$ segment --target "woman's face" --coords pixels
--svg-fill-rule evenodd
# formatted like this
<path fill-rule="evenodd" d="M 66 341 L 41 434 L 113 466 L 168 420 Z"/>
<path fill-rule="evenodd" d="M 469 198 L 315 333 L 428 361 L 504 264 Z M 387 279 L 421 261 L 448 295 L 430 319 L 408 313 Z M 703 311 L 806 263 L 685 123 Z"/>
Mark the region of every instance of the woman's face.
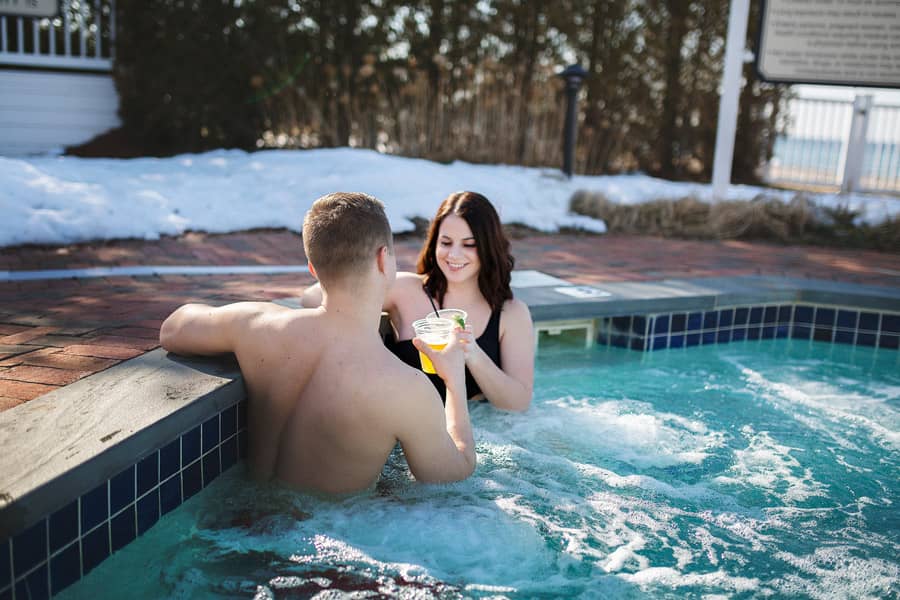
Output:
<path fill-rule="evenodd" d="M 436 257 L 438 265 L 448 282 L 461 282 L 473 277 L 477 277 L 480 267 L 475 238 L 468 224 L 463 218 L 450 213 L 443 220 L 439 228 L 436 249 Z"/>

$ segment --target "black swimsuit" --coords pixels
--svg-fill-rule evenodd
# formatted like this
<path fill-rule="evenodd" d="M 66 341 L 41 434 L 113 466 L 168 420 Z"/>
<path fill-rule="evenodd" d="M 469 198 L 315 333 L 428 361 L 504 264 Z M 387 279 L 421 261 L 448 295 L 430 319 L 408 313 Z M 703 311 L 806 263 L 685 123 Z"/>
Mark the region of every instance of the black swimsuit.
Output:
<path fill-rule="evenodd" d="M 490 319 L 483 333 L 476 341 L 485 354 L 490 357 L 495 364 L 500 368 L 500 351 L 499 336 L 500 310 L 491 313 Z M 417 369 L 421 369 L 421 365 L 418 351 L 413 345 L 411 340 L 395 341 L 394 336 L 390 333 L 385 341 L 387 348 L 405 363 Z M 465 373 L 467 394 L 469 398 L 482 393 L 480 388 L 467 367 Z M 443 402 L 445 400 L 446 387 L 440 376 L 433 374 L 426 374 L 437 389 Z M 432 307 L 434 303 L 432 299 Z"/>

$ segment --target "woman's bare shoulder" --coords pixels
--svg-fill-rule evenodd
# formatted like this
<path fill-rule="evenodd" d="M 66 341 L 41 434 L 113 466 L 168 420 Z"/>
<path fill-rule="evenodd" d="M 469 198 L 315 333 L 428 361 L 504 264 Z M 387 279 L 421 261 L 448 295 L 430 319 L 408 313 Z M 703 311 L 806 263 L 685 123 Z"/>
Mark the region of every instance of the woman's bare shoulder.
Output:
<path fill-rule="evenodd" d="M 531 320 L 530 310 L 525 302 L 516 298 L 513 298 L 505 301 L 502 310 L 504 316 L 517 320 L 524 319 Z"/>

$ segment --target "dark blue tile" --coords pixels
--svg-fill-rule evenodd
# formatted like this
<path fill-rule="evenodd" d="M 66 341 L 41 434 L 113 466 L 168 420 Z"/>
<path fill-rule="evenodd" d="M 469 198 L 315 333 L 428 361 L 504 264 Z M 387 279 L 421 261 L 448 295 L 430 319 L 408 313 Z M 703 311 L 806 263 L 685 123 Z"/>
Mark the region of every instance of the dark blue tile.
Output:
<path fill-rule="evenodd" d="M 735 309 L 734 316 L 734 326 L 742 326 L 747 324 L 749 316 L 749 309 L 745 307 Z"/>
<path fill-rule="evenodd" d="M 632 332 L 641 336 L 646 336 L 647 318 L 643 316 L 634 316 L 632 322 Z"/>
<path fill-rule="evenodd" d="M 777 323 L 780 324 L 787 324 L 791 322 L 792 309 L 792 305 L 783 305 L 778 308 Z"/>
<path fill-rule="evenodd" d="M 4 539 L 0 544 L 0 589 L 2 589 L 9 585 L 12 581 L 10 563 L 10 547 L 8 539 Z"/>
<path fill-rule="evenodd" d="M 610 339 L 608 333 L 604 331 L 599 331 L 596 342 L 597 344 L 605 346 L 609 345 Z M 224 432 L 223 433 L 223 437 L 225 437 Z"/>
<path fill-rule="evenodd" d="M 660 315 L 654 318 L 654 328 L 653 330 L 654 334 L 663 334 L 668 333 L 669 329 L 670 320 L 669 315 Z"/>
<path fill-rule="evenodd" d="M 237 408 L 235 404 L 221 412 L 221 435 L 223 440 L 235 434 L 237 430 Z"/>
<path fill-rule="evenodd" d="M 763 313 L 763 307 L 754 307 L 750 309 L 748 321 L 750 325 L 757 325 L 762 323 Z"/>
<path fill-rule="evenodd" d="M 851 344 L 854 342 L 854 338 L 855 332 L 839 329 L 835 331 L 834 342 L 839 343 Z"/>
<path fill-rule="evenodd" d="M 716 344 L 717 335 L 715 331 L 705 331 L 702 335 L 702 343 L 705 345 L 712 344 Z"/>
<path fill-rule="evenodd" d="M 248 430 L 244 429 L 239 432 L 238 437 L 238 444 L 239 458 L 246 459 L 248 455 L 248 436 L 247 431 Z"/>
<path fill-rule="evenodd" d="M 159 452 L 154 452 L 140 461 L 137 465 L 137 495 L 140 496 L 147 492 L 158 484 L 159 462 Z"/>
<path fill-rule="evenodd" d="M 879 347 L 887 349 L 898 349 L 898 339 L 900 339 L 900 336 L 882 333 L 879 338 Z"/>
<path fill-rule="evenodd" d="M 645 341 L 644 337 L 637 336 L 632 338 L 630 344 L 631 349 L 637 351 L 645 351 Z"/>
<path fill-rule="evenodd" d="M 790 331 L 790 326 L 786 324 L 776 326 L 775 331 L 775 337 L 779 339 L 788 338 Z"/>
<path fill-rule="evenodd" d="M 757 326 L 751 326 L 747 328 L 747 338 L 750 340 L 756 340 L 760 339 L 761 335 L 761 327 Z"/>
<path fill-rule="evenodd" d="M 818 326 L 834 327 L 836 316 L 836 310 L 832 308 L 826 308 L 820 307 L 816 309 L 815 324 Z"/>
<path fill-rule="evenodd" d="M 837 314 L 837 326 L 841 328 L 850 329 L 855 329 L 857 326 L 858 313 L 855 311 L 839 310 Z"/>
<path fill-rule="evenodd" d="M 810 339 L 811 334 L 812 330 L 811 327 L 804 325 L 794 325 L 791 331 L 791 337 L 797 339 Z"/>
<path fill-rule="evenodd" d="M 12 587 L 4 589 L 0 587 L 0 600 L 13 600 L 12 593 Z"/>
<path fill-rule="evenodd" d="M 828 342 L 832 342 L 833 334 L 833 329 L 829 327 L 816 327 L 813 332 L 813 338 L 815 341 Z"/>
<path fill-rule="evenodd" d="M 185 501 L 194 495 L 202 489 L 202 470 L 200 462 L 196 462 L 182 469 L 182 480 L 183 496 Z"/>
<path fill-rule="evenodd" d="M 110 523 L 111 531 L 111 535 L 112 551 L 114 552 L 122 548 L 136 538 L 136 529 L 135 506 L 131 505 L 113 518 Z"/>
<path fill-rule="evenodd" d="M 629 346 L 629 338 L 624 335 L 613 335 L 610 339 L 610 345 L 615 347 L 628 348 Z"/>
<path fill-rule="evenodd" d="M 82 535 L 100 523 L 108 519 L 109 513 L 107 483 L 104 483 L 85 494 L 81 498 L 81 529 Z"/>
<path fill-rule="evenodd" d="M 613 317 L 611 323 L 611 328 L 615 331 L 619 332 L 626 333 L 630 332 L 631 326 L 631 316 L 620 316 L 618 317 Z"/>
<path fill-rule="evenodd" d="M 92 570 L 110 555 L 109 546 L 109 529 L 108 524 L 104 523 L 103 525 L 82 538 L 82 546 L 83 572 L 85 575 Z"/>
<path fill-rule="evenodd" d="M 48 566 L 44 564 L 22 580 L 18 581 L 15 586 L 16 599 L 41 600 L 49 599 L 50 595 L 48 584 Z"/>
<path fill-rule="evenodd" d="M 45 518 L 13 537 L 12 543 L 13 561 L 13 570 L 17 577 L 46 560 L 48 555 L 47 542 L 47 522 Z"/>
<path fill-rule="evenodd" d="M 217 415 L 205 421 L 202 425 L 202 454 L 205 454 L 219 444 L 219 424 L 218 415 Z"/>
<path fill-rule="evenodd" d="M 142 534 L 155 524 L 159 518 L 159 489 L 155 489 L 137 501 L 137 519 L 138 535 Z"/>
<path fill-rule="evenodd" d="M 653 339 L 652 349 L 654 350 L 665 349 L 667 346 L 667 336 L 655 336 Z"/>
<path fill-rule="evenodd" d="M 671 348 L 680 348 L 684 347 L 685 341 L 685 336 L 682 334 L 675 334 L 670 337 L 670 341 L 669 346 Z"/>
<path fill-rule="evenodd" d="M 689 332 L 701 330 L 703 326 L 703 314 L 699 312 L 689 313 L 687 320 L 687 329 Z"/>
<path fill-rule="evenodd" d="M 746 337 L 747 329 L 744 327 L 739 327 L 732 330 L 732 341 L 736 342 L 737 341 L 743 341 Z"/>
<path fill-rule="evenodd" d="M 238 458 L 237 443 L 237 438 L 233 436 L 224 441 L 221 446 L 221 468 L 224 472 L 236 463 Z"/>
<path fill-rule="evenodd" d="M 248 405 L 247 400 L 241 400 L 238 404 L 237 408 L 238 422 L 238 430 L 246 429 L 247 425 L 247 409 Z"/>
<path fill-rule="evenodd" d="M 74 543 L 52 558 L 50 564 L 51 590 L 54 595 L 58 594 L 60 591 L 79 580 L 81 576 L 81 571 L 79 545 L 78 543 Z"/>
<path fill-rule="evenodd" d="M 202 462 L 203 470 L 203 487 L 207 486 L 221 473 L 220 464 L 219 448 L 217 448 L 212 451 L 204 455 Z"/>
<path fill-rule="evenodd" d="M 879 325 L 879 316 L 877 313 L 861 312 L 859 315 L 859 323 L 858 328 L 861 330 L 877 332 Z"/>
<path fill-rule="evenodd" d="M 732 326 L 733 318 L 733 309 L 724 309 L 719 312 L 719 328 L 728 327 Z"/>
<path fill-rule="evenodd" d="M 78 504 L 77 499 L 50 515 L 49 527 L 50 552 L 53 553 L 77 538 L 79 529 Z"/>
<path fill-rule="evenodd" d="M 794 311 L 794 323 L 805 324 L 811 324 L 813 321 L 814 307 L 805 305 L 797 305 Z"/>
<path fill-rule="evenodd" d="M 877 338 L 876 334 L 868 333 L 860 331 L 857 335 L 856 344 L 864 346 L 875 346 L 876 344 Z"/>
<path fill-rule="evenodd" d="M 708 311 L 704 313 L 703 329 L 714 329 L 718 327 L 718 311 Z"/>
<path fill-rule="evenodd" d="M 197 426 L 181 436 L 182 468 L 190 464 L 200 457 L 201 443 L 201 427 Z"/>
<path fill-rule="evenodd" d="M 687 318 L 685 313 L 677 313 L 672 315 L 671 320 L 671 324 L 670 331 L 673 333 L 682 333 L 685 331 Z"/>
<path fill-rule="evenodd" d="M 164 481 L 180 469 L 180 438 L 177 438 L 159 450 L 159 475 L 160 481 Z"/>
<path fill-rule="evenodd" d="M 135 466 L 132 465 L 112 478 L 110 481 L 110 514 L 114 514 L 129 504 L 133 503 L 135 499 Z"/>
<path fill-rule="evenodd" d="M 731 338 L 731 331 L 726 329 L 727 330 L 719 330 L 716 337 L 716 343 L 725 343 L 730 342 Z"/>
<path fill-rule="evenodd" d="M 775 333 L 776 327 L 774 326 L 764 326 L 761 331 L 761 339 L 771 339 L 775 337 Z"/>
<path fill-rule="evenodd" d="M 182 503 L 181 494 L 181 480 L 180 476 L 175 476 L 161 484 L 159 488 L 160 494 L 160 507 L 161 515 L 164 515 L 178 507 Z"/>
<path fill-rule="evenodd" d="M 776 323 L 778 316 L 778 307 L 774 306 L 768 306 L 764 308 L 763 323 L 766 324 L 772 324 Z"/>
<path fill-rule="evenodd" d="M 900 333 L 900 315 L 883 313 L 882 315 L 881 328 L 881 332 L 896 333 Z"/>
<path fill-rule="evenodd" d="M 686 337 L 686 345 L 689 347 L 699 345 L 701 340 L 701 334 L 697 333 L 689 333 Z"/>

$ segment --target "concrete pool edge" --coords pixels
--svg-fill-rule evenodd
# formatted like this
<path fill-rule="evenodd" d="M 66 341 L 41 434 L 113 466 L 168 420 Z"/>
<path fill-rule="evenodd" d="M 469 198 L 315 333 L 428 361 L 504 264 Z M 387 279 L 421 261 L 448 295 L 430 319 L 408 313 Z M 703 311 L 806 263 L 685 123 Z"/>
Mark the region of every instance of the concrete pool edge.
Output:
<path fill-rule="evenodd" d="M 0 595 L 37 570 L 15 570 L 12 538 L 36 521 L 46 522 L 45 535 L 50 540 L 50 515 L 133 465 L 147 453 L 153 452 L 245 398 L 243 383 L 234 360 L 210 359 L 182 359 L 159 349 L 130 360 L 0 414 L 0 561 L 7 552 L 11 582 L 4 583 L 0 569 Z M 549 323 L 573 322 L 617 316 L 703 310 L 760 303 L 811 303 L 900 313 L 900 289 L 808 279 L 757 276 L 635 282 L 623 282 L 569 287 L 580 288 L 584 298 L 561 292 L 558 280 L 513 288 L 516 295 L 530 306 L 536 326 Z M 49 567 L 54 549 L 45 547 L 48 589 L 55 589 Z M 296 307 L 296 300 L 284 300 L 278 303 Z M 188 497 L 184 482 L 179 501 Z M 110 553 L 117 548 L 109 541 Z"/>

